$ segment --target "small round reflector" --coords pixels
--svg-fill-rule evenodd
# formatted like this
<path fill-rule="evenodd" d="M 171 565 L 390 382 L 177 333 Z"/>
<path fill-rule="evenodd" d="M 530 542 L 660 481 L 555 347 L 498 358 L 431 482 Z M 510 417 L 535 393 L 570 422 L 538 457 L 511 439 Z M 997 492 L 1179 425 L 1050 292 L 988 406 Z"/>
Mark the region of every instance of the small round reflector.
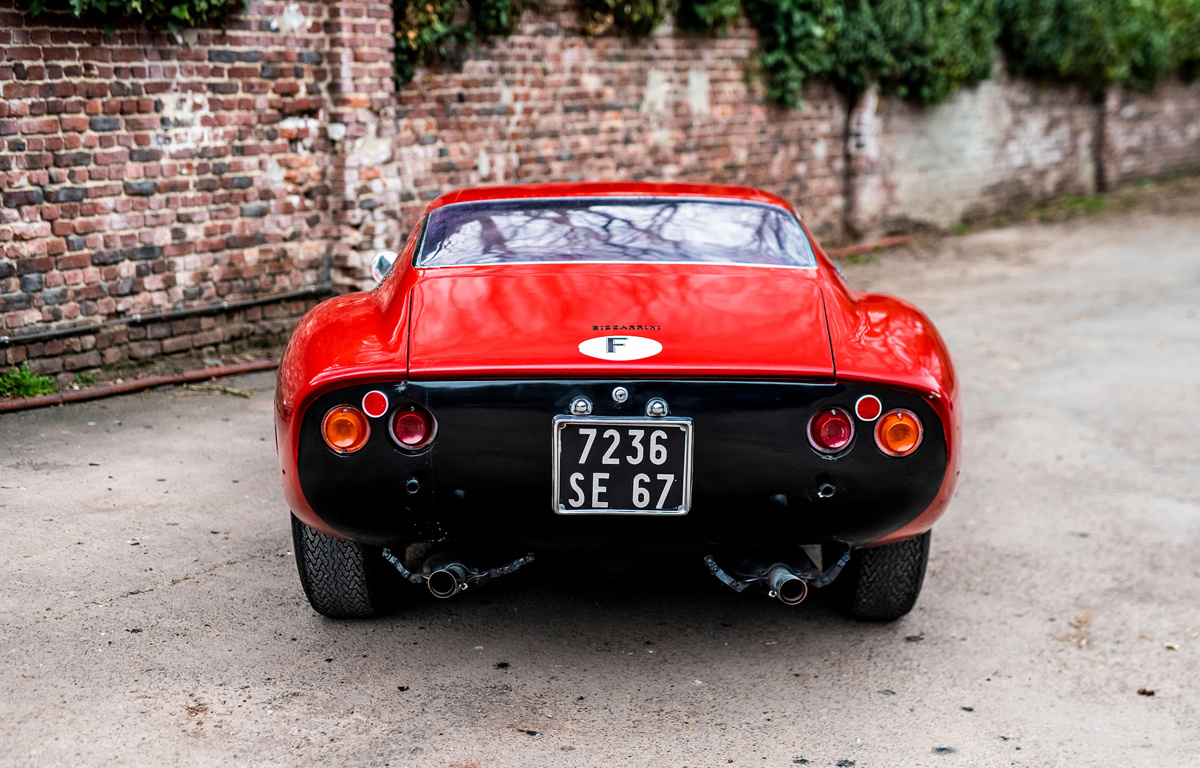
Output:
<path fill-rule="evenodd" d="M 887 455 L 897 457 L 909 455 L 919 447 L 923 437 L 923 426 L 914 413 L 904 409 L 896 409 L 882 415 L 875 428 L 875 440 L 880 450 Z"/>
<path fill-rule="evenodd" d="M 422 449 L 431 443 L 435 434 L 436 426 L 432 416 L 426 410 L 414 405 L 407 405 L 397 410 L 391 421 L 391 434 L 396 443 L 405 450 L 414 451 Z"/>
<path fill-rule="evenodd" d="M 352 406 L 337 406 L 327 412 L 322 423 L 322 434 L 325 441 L 330 448 L 339 453 L 352 453 L 363 447 L 369 436 L 369 424 L 363 412 Z"/>
<path fill-rule="evenodd" d="M 880 400 L 873 395 L 864 395 L 857 400 L 855 407 L 855 412 L 859 419 L 869 422 L 877 419 L 882 411 L 882 406 Z"/>
<path fill-rule="evenodd" d="M 832 407 L 821 410 L 811 418 L 808 428 L 808 437 L 811 445 L 817 450 L 823 453 L 830 454 L 838 453 L 848 447 L 852 441 L 854 434 L 854 427 L 850 414 L 841 408 Z"/>
<path fill-rule="evenodd" d="M 388 405 L 388 398 L 382 391 L 374 390 L 365 395 L 362 402 L 362 410 L 369 416 L 373 418 L 377 418 L 383 415 L 387 411 Z"/>

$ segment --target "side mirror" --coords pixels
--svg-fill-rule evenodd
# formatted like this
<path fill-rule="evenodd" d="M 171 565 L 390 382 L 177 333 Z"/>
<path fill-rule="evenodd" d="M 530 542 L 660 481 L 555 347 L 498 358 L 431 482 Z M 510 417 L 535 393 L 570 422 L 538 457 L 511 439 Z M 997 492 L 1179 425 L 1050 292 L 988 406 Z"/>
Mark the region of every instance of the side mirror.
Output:
<path fill-rule="evenodd" d="M 398 253 L 390 251 L 381 251 L 375 255 L 371 263 L 371 269 L 372 275 L 376 283 L 381 283 L 391 271 L 398 256 Z"/>

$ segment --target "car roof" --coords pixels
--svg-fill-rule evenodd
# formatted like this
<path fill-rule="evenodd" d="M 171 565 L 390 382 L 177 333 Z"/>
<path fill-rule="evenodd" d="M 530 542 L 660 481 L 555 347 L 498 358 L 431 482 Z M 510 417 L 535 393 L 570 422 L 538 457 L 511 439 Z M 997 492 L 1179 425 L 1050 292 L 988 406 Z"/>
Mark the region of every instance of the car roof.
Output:
<path fill-rule="evenodd" d="M 426 211 L 430 212 L 438 208 L 456 203 L 538 198 L 602 197 L 645 198 L 651 199 L 668 197 L 729 199 L 773 205 L 798 215 L 792 206 L 783 198 L 749 187 L 704 184 L 617 181 L 613 182 L 583 182 L 527 184 L 472 187 L 443 194 L 431 202 Z"/>

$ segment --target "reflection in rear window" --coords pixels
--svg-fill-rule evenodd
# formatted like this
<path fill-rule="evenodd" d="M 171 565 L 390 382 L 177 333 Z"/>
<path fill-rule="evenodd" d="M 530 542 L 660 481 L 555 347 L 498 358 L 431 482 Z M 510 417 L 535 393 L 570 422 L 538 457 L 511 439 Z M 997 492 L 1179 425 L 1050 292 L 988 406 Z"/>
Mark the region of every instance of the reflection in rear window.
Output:
<path fill-rule="evenodd" d="M 520 263 L 583 262 L 729 263 L 770 266 L 815 267 L 813 249 L 798 221 L 788 211 L 772 206 L 746 202 L 678 199 L 568 198 L 564 199 L 489 201 L 453 204 L 431 212 L 415 266 L 426 267 Z"/>

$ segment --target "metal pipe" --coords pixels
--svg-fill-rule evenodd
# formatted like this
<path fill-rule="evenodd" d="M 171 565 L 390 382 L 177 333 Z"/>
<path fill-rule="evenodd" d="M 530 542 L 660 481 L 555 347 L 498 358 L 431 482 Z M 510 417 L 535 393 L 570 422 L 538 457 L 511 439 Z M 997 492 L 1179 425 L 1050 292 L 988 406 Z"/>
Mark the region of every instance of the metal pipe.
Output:
<path fill-rule="evenodd" d="M 110 327 L 122 325 L 134 325 L 173 320 L 189 317 L 211 314 L 308 297 L 322 296 L 333 291 L 333 284 L 326 282 L 300 290 L 234 302 L 223 301 L 199 307 L 168 311 L 146 315 L 138 314 L 89 325 L 55 329 L 13 336 L 0 336 L 0 346 L 25 345 L 53 339 L 88 334 Z"/>
<path fill-rule="evenodd" d="M 26 398 L 0 399 L 0 413 L 17 411 L 96 399 L 139 391 L 158 386 L 187 383 L 277 368 L 280 360 L 271 359 L 202 369 L 194 371 L 148 377 L 117 383 L 100 385 L 61 393 L 37 396 Z"/>
<path fill-rule="evenodd" d="M 767 573 L 767 581 L 771 595 L 777 597 L 787 605 L 797 605 L 803 601 L 807 595 L 807 583 L 788 568 L 780 564 L 773 567 Z"/>
<path fill-rule="evenodd" d="M 462 563 L 455 562 L 444 565 L 430 574 L 427 580 L 427 587 L 434 596 L 440 598 L 449 598 L 467 589 L 467 583 L 472 574 L 469 568 Z"/>

